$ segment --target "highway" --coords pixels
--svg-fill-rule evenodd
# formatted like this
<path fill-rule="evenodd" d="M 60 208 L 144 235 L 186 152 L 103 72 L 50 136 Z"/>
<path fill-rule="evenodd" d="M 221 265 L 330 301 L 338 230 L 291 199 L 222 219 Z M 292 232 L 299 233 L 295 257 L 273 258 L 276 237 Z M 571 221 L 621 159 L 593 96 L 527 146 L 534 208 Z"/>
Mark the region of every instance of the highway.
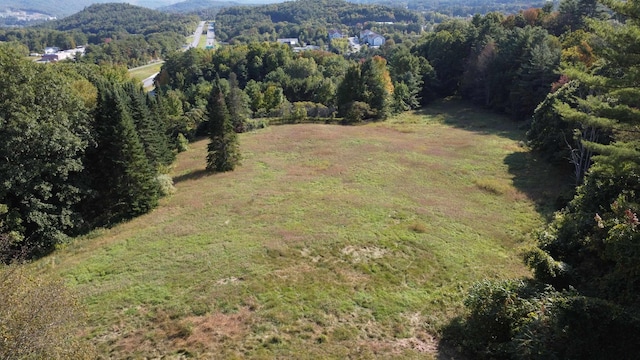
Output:
<path fill-rule="evenodd" d="M 202 35 L 205 23 L 204 21 L 200 22 L 197 28 L 194 33 L 194 38 L 191 44 L 188 45 L 184 50 L 191 48 L 197 48 L 199 44 L 201 35 Z M 150 76 L 142 81 L 145 88 L 149 88 L 153 87 L 155 77 L 160 73 L 155 73 Z M 146 67 L 155 65 L 155 63 L 151 63 L 153 64 L 148 64 L 140 67 L 129 69 L 131 71 Z"/>
<path fill-rule="evenodd" d="M 160 73 L 157 73 L 153 74 L 149 77 L 143 80 L 143 84 L 144 88 L 149 88 L 153 87 L 155 77 Z"/>
<path fill-rule="evenodd" d="M 197 48 L 199 44 L 201 35 L 202 35 L 205 23 L 203 20 L 202 22 L 200 22 L 197 28 L 194 33 L 194 38 L 192 42 L 188 47 L 189 48 Z"/>

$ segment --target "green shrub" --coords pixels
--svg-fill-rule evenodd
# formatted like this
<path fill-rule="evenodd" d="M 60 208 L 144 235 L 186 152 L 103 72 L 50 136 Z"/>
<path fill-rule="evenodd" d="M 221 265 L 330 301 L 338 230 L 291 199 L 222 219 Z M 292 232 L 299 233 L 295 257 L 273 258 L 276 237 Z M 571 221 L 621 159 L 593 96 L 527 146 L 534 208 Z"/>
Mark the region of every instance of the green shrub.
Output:
<path fill-rule="evenodd" d="M 458 346 L 472 358 L 489 359 L 633 359 L 640 351 L 640 344 L 637 340 L 640 336 L 640 317 L 637 310 L 624 308 L 604 300 L 582 296 L 575 291 L 557 291 L 547 285 L 531 281 L 527 282 L 519 280 L 503 280 L 501 281 L 484 281 L 473 286 L 465 300 L 467 315 L 451 323 L 444 331 L 446 341 Z"/>
<path fill-rule="evenodd" d="M 183 152 L 187 150 L 188 150 L 188 146 L 189 142 L 187 138 L 181 133 L 178 133 L 176 140 L 178 153 L 179 152 Z"/>
<path fill-rule="evenodd" d="M 245 132 L 247 132 L 265 128 L 269 125 L 269 121 L 265 119 L 248 119 L 245 123 Z"/>
<path fill-rule="evenodd" d="M 166 174 L 162 174 L 157 176 L 157 180 L 159 184 L 160 192 L 161 196 L 165 196 L 170 195 L 176 192 L 176 188 L 174 186 L 173 180 L 170 175 Z"/>

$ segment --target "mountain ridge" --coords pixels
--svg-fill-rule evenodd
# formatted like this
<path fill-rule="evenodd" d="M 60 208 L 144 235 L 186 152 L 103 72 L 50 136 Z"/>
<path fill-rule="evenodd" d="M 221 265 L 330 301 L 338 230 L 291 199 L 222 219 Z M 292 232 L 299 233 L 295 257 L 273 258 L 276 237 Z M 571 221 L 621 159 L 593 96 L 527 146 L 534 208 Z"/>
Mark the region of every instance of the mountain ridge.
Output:
<path fill-rule="evenodd" d="M 133 5 L 155 9 L 166 7 L 179 3 L 185 3 L 189 1 L 171 0 L 131 0 L 127 1 L 107 0 L 5 0 L 0 7 L 0 11 L 7 9 L 33 11 L 49 15 L 60 17 L 68 16 L 78 12 L 89 6 L 99 3 L 128 3 Z M 211 7 L 220 2 L 227 3 L 232 2 L 240 4 L 245 4 L 249 3 L 258 4 L 273 2 L 268 0 L 249 0 L 219 1 L 211 0 Z"/>

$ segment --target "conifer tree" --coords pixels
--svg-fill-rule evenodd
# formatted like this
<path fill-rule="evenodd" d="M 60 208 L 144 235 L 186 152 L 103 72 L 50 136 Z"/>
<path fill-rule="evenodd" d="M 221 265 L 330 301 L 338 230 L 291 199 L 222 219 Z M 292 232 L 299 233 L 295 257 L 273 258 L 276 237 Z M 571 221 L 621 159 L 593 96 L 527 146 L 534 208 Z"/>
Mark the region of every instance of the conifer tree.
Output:
<path fill-rule="evenodd" d="M 87 168 L 95 195 L 86 205 L 88 212 L 93 215 L 94 221 L 99 224 L 106 224 L 116 222 L 148 212 L 157 205 L 159 194 L 159 187 L 156 177 L 156 173 L 146 157 L 144 148 L 137 133 L 132 117 L 128 110 L 126 96 L 120 84 L 98 82 L 98 102 L 95 119 L 94 132 L 96 147 L 89 152 L 87 159 Z"/>
<path fill-rule="evenodd" d="M 574 99 L 575 103 L 560 103 L 555 107 L 562 118 L 572 124 L 578 124 L 583 129 L 595 129 L 599 132 L 611 134 L 607 142 L 598 142 L 593 138 L 586 137 L 584 131 L 579 134 L 582 147 L 596 154 L 590 158 L 593 163 L 586 174 L 583 182 L 562 218 L 553 223 L 554 236 L 546 239 L 542 246 L 553 258 L 563 261 L 574 269 L 575 287 L 615 302 L 636 305 L 640 304 L 640 253 L 636 249 L 640 236 L 636 229 L 639 224 L 636 215 L 640 210 L 640 128 L 640 64 L 636 60 L 640 55 L 637 45 L 640 41 L 640 7 L 637 1 L 625 2 L 611 1 L 606 4 L 627 19 L 624 25 L 592 21 L 591 25 L 598 39 L 593 47 L 601 62 L 595 71 L 574 68 L 566 69 L 567 76 L 580 82 L 590 95 Z"/>
<path fill-rule="evenodd" d="M 158 115 L 150 110 L 150 105 L 151 101 L 140 85 L 129 82 L 124 84 L 124 90 L 127 96 L 128 109 L 131 115 L 141 142 L 144 148 L 147 158 L 152 166 L 157 169 L 161 165 L 168 165 L 173 161 L 175 157 L 170 147 L 169 142 L 162 123 L 155 115 Z"/>
<path fill-rule="evenodd" d="M 229 77 L 229 93 L 226 99 L 227 105 L 235 132 L 240 133 L 245 131 L 245 123 L 249 116 L 251 111 L 248 104 L 248 97 L 239 87 L 236 74 L 232 72 Z"/>
<path fill-rule="evenodd" d="M 224 95 L 218 80 L 216 80 L 212 89 L 207 107 L 209 119 L 209 140 L 206 170 L 217 172 L 233 171 L 240 160 L 239 146 L 236 132 L 234 130 L 230 115 L 225 100 Z"/>
<path fill-rule="evenodd" d="M 338 108 L 339 116 L 345 116 L 354 102 L 364 100 L 363 96 L 364 90 L 362 81 L 361 66 L 358 64 L 354 64 L 349 67 L 342 81 L 337 88 L 336 101 Z"/>

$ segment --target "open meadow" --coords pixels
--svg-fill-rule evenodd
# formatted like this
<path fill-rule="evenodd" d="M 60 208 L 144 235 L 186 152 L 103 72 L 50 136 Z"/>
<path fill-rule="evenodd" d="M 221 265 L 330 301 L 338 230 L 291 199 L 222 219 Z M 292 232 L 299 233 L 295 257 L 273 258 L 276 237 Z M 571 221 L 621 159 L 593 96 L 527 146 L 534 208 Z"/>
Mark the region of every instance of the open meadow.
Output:
<path fill-rule="evenodd" d="M 469 286 L 478 280 L 530 276 L 518 254 L 531 242 L 529 234 L 541 226 L 551 211 L 563 183 L 570 182 L 521 147 L 524 132 L 509 120 L 456 101 L 441 101 L 417 112 L 403 114 L 385 122 L 354 126 L 307 124 L 275 126 L 240 135 L 243 163 L 233 172 L 218 174 L 204 173 L 207 140 L 194 142 L 188 151 L 180 154 L 172 172 L 177 190 L 150 213 L 110 229 L 95 231 L 36 263 L 40 271 L 62 276 L 80 294 L 89 314 L 84 336 L 91 339 L 106 358 L 290 358 L 437 358 L 439 330 L 462 311 L 462 301 Z"/>

